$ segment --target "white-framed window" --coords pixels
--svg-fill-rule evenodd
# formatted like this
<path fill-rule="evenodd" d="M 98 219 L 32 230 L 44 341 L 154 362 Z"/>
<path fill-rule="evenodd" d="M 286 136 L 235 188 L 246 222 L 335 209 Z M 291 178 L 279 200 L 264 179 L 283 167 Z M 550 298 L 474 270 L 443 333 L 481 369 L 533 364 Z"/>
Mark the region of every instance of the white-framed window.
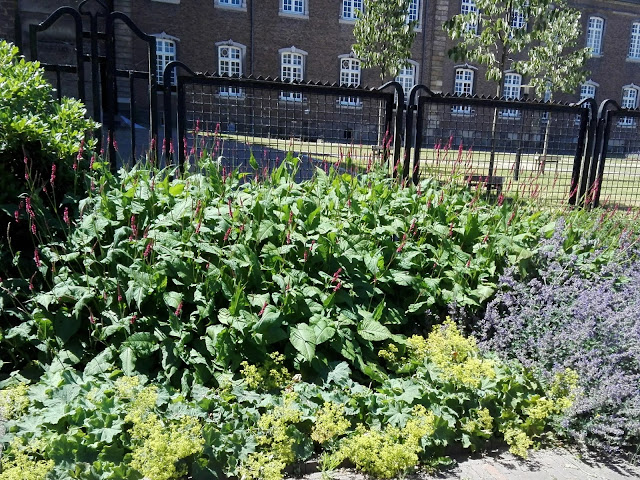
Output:
<path fill-rule="evenodd" d="M 469 95 L 473 95 L 475 71 L 467 66 L 460 68 L 456 68 L 455 72 L 454 87 L 454 93 L 460 96 Z M 471 114 L 471 107 L 469 106 L 456 105 L 452 107 L 452 113 L 457 114 Z"/>
<path fill-rule="evenodd" d="M 340 85 L 343 86 L 356 87 L 360 85 L 361 79 L 361 67 L 360 60 L 349 55 L 344 55 L 339 57 L 340 65 Z M 348 96 L 346 97 L 340 97 L 339 100 L 340 105 L 349 106 L 359 106 L 361 103 L 359 98 L 354 96 Z"/>
<path fill-rule="evenodd" d="M 357 20 L 357 12 L 363 10 L 363 0 L 342 0 L 341 17 L 342 20 L 353 21 Z"/>
<path fill-rule="evenodd" d="M 216 43 L 218 54 L 218 74 L 230 76 L 243 76 L 243 62 L 246 50 L 245 46 L 229 40 L 230 41 Z M 219 87 L 219 94 L 223 96 L 242 96 L 243 92 L 241 88 L 237 87 Z"/>
<path fill-rule="evenodd" d="M 604 26 L 604 19 L 600 17 L 595 16 L 591 16 L 588 21 L 587 30 L 587 34 L 586 47 L 591 49 L 592 55 L 602 55 L 602 46 Z"/>
<path fill-rule="evenodd" d="M 417 82 L 417 62 L 409 60 L 409 64 L 400 69 L 398 74 L 394 79 L 402 86 L 404 93 L 404 98 L 405 104 L 408 100 L 410 91 Z"/>
<path fill-rule="evenodd" d="M 170 36 L 164 32 L 160 34 L 155 35 L 156 39 L 156 76 L 158 84 L 162 85 L 164 81 L 163 76 L 165 67 L 171 62 L 177 60 L 176 52 L 177 38 Z M 176 80 L 176 73 L 175 69 L 171 73 L 171 84 L 175 86 Z"/>
<path fill-rule="evenodd" d="M 522 11 L 517 9 L 513 9 L 512 14 L 511 21 L 511 25 L 512 29 L 520 29 L 525 28 L 527 23 L 525 15 Z"/>
<path fill-rule="evenodd" d="M 280 13 L 286 15 L 308 18 L 308 0 L 280 0 Z"/>
<path fill-rule="evenodd" d="M 415 28 L 419 29 L 421 28 L 420 23 L 420 0 L 411 0 L 409 6 L 407 17 L 407 23 L 413 21 L 417 22 Z"/>
<path fill-rule="evenodd" d="M 640 22 L 635 22 L 632 26 L 630 40 L 628 56 L 629 59 L 640 60 Z"/>
<path fill-rule="evenodd" d="M 623 87 L 621 107 L 624 109 L 635 109 L 638 107 L 638 103 L 639 91 L 640 87 L 633 84 Z M 621 117 L 618 123 L 620 126 L 627 127 L 632 127 L 636 125 L 636 117 Z"/>
<path fill-rule="evenodd" d="M 520 99 L 521 95 L 522 75 L 515 73 L 505 73 L 504 78 L 504 85 L 502 94 L 505 99 Z M 500 112 L 502 117 L 520 117 L 520 111 L 513 109 L 505 109 Z"/>
<path fill-rule="evenodd" d="M 596 94 L 597 87 L 600 85 L 594 82 L 589 80 L 581 85 L 580 92 L 580 100 L 591 98 L 595 98 Z"/>
<path fill-rule="evenodd" d="M 215 0 L 214 5 L 216 7 L 232 9 L 237 10 L 242 10 L 246 11 L 247 5 L 245 0 Z"/>
<path fill-rule="evenodd" d="M 296 82 L 300 82 L 304 79 L 305 58 L 308 53 L 295 47 L 294 47 L 279 50 L 281 67 L 281 78 L 283 81 Z M 281 91 L 280 96 L 280 100 L 295 101 L 303 101 L 302 93 L 298 92 L 291 92 Z"/>
<path fill-rule="evenodd" d="M 461 14 L 465 15 L 470 14 L 477 15 L 478 12 L 475 0 L 461 0 Z M 477 34 L 478 28 L 478 22 L 476 17 L 475 21 L 466 23 L 466 27 L 467 31 L 472 31 Z"/>

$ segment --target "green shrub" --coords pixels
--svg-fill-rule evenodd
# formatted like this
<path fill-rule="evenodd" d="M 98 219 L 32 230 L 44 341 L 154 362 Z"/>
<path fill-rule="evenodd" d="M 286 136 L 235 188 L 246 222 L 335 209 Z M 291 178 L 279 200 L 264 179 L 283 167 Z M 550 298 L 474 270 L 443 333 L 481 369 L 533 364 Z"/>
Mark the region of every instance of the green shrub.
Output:
<path fill-rule="evenodd" d="M 64 97 L 60 103 L 54 99 L 52 88 L 44 76 L 44 71 L 37 62 L 28 62 L 18 55 L 18 48 L 4 41 L 0 41 L 0 231 L 4 237 L 9 224 L 12 244 L 20 250 L 25 249 L 31 257 L 32 248 L 55 230 L 55 222 L 49 221 L 56 217 L 57 210 L 67 194 L 72 192 L 78 168 L 86 168 L 88 161 L 83 161 L 82 151 L 89 151 L 95 142 L 85 139 L 86 133 L 96 128 L 98 124 L 84 117 L 86 112 L 82 102 Z M 30 231 L 31 219 L 24 202 L 27 196 L 35 211 L 42 207 L 49 230 Z M 0 272 L 4 273 L 7 266 L 0 263 Z M 4 260 L 10 264 L 11 258 Z"/>

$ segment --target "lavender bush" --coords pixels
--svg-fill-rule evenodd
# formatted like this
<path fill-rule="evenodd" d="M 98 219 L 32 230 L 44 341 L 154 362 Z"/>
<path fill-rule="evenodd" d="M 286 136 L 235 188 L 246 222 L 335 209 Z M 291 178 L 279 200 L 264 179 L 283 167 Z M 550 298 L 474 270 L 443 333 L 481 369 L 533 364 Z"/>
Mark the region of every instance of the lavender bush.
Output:
<path fill-rule="evenodd" d="M 556 371 L 568 367 L 578 371 L 582 391 L 562 423 L 567 432 L 591 445 L 617 451 L 636 449 L 640 442 L 640 294 L 640 260 L 629 239 L 622 236 L 617 255 L 606 254 L 613 260 L 599 268 L 589 268 L 602 259 L 602 252 L 595 249 L 583 248 L 581 254 L 565 253 L 567 230 L 561 221 L 552 238 L 543 242 L 537 257 L 538 269 L 535 278 L 521 278 L 513 269 L 501 277 L 501 290 L 488 306 L 484 319 L 478 323 L 476 332 L 485 348 L 497 350 L 505 357 L 517 358 L 526 365 L 534 367 L 543 378 Z M 589 240 L 585 240 L 581 247 L 588 247 Z"/>

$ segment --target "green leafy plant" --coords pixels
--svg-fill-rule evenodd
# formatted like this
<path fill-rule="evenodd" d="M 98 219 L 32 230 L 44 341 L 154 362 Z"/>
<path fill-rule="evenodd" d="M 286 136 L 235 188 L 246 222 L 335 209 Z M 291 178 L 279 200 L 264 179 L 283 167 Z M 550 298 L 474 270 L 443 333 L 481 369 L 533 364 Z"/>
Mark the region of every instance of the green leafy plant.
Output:
<path fill-rule="evenodd" d="M 282 352 L 282 368 L 312 376 L 324 372 L 332 361 L 346 360 L 364 375 L 380 382 L 385 376 L 376 351 L 388 341 L 397 342 L 409 328 L 427 328 L 454 303 L 473 312 L 492 294 L 499 274 L 506 265 L 525 263 L 537 236 L 535 232 L 549 221 L 548 215 L 481 203 L 476 192 L 444 187 L 426 180 L 417 188 L 406 188 L 382 173 L 373 171 L 359 177 L 320 170 L 310 182 L 294 183 L 297 159 L 291 155 L 267 178 L 249 182 L 239 174 L 222 175 L 207 155 L 197 172 L 176 178 L 171 171 L 140 167 L 113 177 L 101 163 L 95 162 L 94 188 L 80 206 L 82 213 L 66 242 L 40 248 L 36 280 L 45 287 L 29 299 L 26 319 L 18 297 L 12 299 L 20 323 L 8 326 L 2 342 L 14 358 L 2 357 L 13 369 L 26 366 L 19 358 L 82 366 L 95 357 L 114 362 L 128 374 L 138 372 L 188 387 L 193 384 L 215 385 L 223 371 L 250 373 L 248 365 L 263 365 L 260 376 L 271 375 L 276 384 L 287 376 L 268 367 L 272 350 Z"/>

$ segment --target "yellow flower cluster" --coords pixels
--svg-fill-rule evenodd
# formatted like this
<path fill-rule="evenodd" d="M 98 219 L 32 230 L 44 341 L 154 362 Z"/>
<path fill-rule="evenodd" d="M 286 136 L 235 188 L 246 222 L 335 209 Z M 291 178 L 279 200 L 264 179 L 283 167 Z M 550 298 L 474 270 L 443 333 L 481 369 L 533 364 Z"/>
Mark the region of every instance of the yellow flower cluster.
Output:
<path fill-rule="evenodd" d="M 487 438 L 491 437 L 493 429 L 493 418 L 488 409 L 484 408 L 479 409 L 475 409 L 471 411 L 472 417 L 461 422 L 461 429 L 471 435 L 481 436 L 482 437 Z"/>
<path fill-rule="evenodd" d="M 435 364 L 441 372 L 443 380 L 453 382 L 459 385 L 474 388 L 479 387 L 483 378 L 495 378 L 494 361 L 480 357 L 475 339 L 465 337 L 451 319 L 447 318 L 443 324 L 435 327 L 427 339 L 416 334 L 406 340 L 406 356 L 401 355 L 396 345 L 392 344 L 378 352 L 379 356 L 387 361 L 391 368 L 397 370 L 412 365 L 414 369 L 428 360 Z"/>
<path fill-rule="evenodd" d="M 382 430 L 370 429 L 368 430 L 361 426 L 357 429 L 355 435 L 344 440 L 338 453 L 341 458 L 349 458 L 361 471 L 380 478 L 392 478 L 402 474 L 417 464 L 419 460 L 418 455 L 422 450 L 420 442 L 423 437 L 434 434 L 435 415 L 431 412 L 427 412 L 423 406 L 417 406 L 405 427 L 401 429 L 389 426 Z"/>
<path fill-rule="evenodd" d="M 333 402 L 327 402 L 316 412 L 316 420 L 311 435 L 312 440 L 320 444 L 324 444 L 341 436 L 346 432 L 351 423 L 344 416 L 344 407 Z"/>
<path fill-rule="evenodd" d="M 22 415 L 26 410 L 29 404 L 29 401 L 27 395 L 27 385 L 20 382 L 19 384 L 7 387 L 6 389 L 0 390 L 0 417 L 8 420 L 16 418 Z"/>
<path fill-rule="evenodd" d="M 186 416 L 181 417 L 167 426 L 153 413 L 148 413 L 142 423 L 134 423 L 131 432 L 131 437 L 135 447 L 132 454 L 131 467 L 140 472 L 143 476 L 153 480 L 166 480 L 184 477 L 187 473 L 186 464 L 180 468 L 176 467 L 179 461 L 202 451 L 204 440 L 201 433 L 201 426 L 197 418 Z"/>
<path fill-rule="evenodd" d="M 269 358 L 264 364 L 257 366 L 244 361 L 240 364 L 242 368 L 241 373 L 248 387 L 255 390 L 266 391 L 277 389 L 281 389 L 290 383 L 292 378 L 290 372 L 283 365 L 285 359 L 284 355 L 278 352 L 269 354 Z"/>
<path fill-rule="evenodd" d="M 301 421 L 302 416 L 300 411 L 292 407 L 297 398 L 296 394 L 288 393 L 284 395 L 283 405 L 275 407 L 272 413 L 262 415 L 258 422 L 258 433 L 257 440 L 260 450 L 250 454 L 239 470 L 239 477 L 245 480 L 282 480 L 282 470 L 288 465 L 295 461 L 294 444 L 295 440 L 293 436 L 295 429 L 295 424 Z"/>
<path fill-rule="evenodd" d="M 459 385 L 475 388 L 480 386 L 483 378 L 495 378 L 494 361 L 480 357 L 475 339 L 465 337 L 452 320 L 448 318 L 441 326 L 435 326 L 425 342 L 413 337 L 407 341 L 413 355 L 418 356 L 426 356 L 439 367 L 444 378 Z"/>
<path fill-rule="evenodd" d="M 140 472 L 143 476 L 153 480 L 166 480 L 180 478 L 187 474 L 186 466 L 178 467 L 178 461 L 202 451 L 204 441 L 201 430 L 201 426 L 197 418 L 187 416 L 183 416 L 173 422 L 166 422 L 162 420 L 153 412 L 158 395 L 156 386 L 148 386 L 139 390 L 139 381 L 137 377 L 122 377 L 116 383 L 117 394 L 124 398 L 132 399 L 125 421 L 133 423 L 130 433 L 133 446 L 131 467 Z"/>
<path fill-rule="evenodd" d="M 517 456 L 524 458 L 527 458 L 529 449 L 533 446 L 533 440 L 521 429 L 513 427 L 509 427 L 503 432 L 505 441 L 509 446 L 510 452 Z"/>
<path fill-rule="evenodd" d="M 37 441 L 33 441 L 26 447 L 21 444 L 18 439 L 14 439 L 11 443 L 8 452 L 2 458 L 0 471 L 2 480 L 44 480 L 54 467 L 54 460 L 37 460 L 32 457 L 41 455 L 40 451 L 43 447 L 42 443 Z"/>

